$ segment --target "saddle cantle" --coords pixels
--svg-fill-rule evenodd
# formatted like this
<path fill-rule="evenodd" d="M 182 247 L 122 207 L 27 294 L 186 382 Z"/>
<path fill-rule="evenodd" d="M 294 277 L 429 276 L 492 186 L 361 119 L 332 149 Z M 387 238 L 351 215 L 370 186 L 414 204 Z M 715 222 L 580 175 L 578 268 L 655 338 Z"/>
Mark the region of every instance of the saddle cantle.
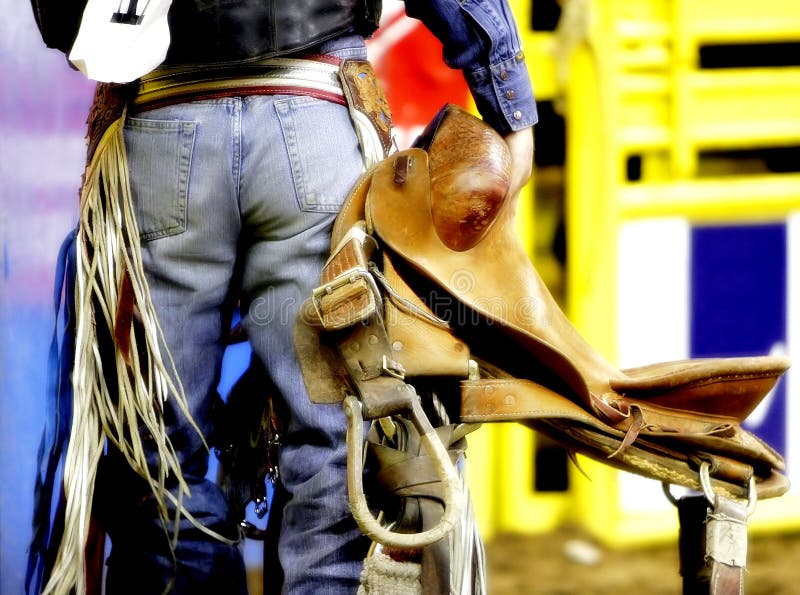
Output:
<path fill-rule="evenodd" d="M 461 420 L 467 422 L 518 421 L 550 435 L 571 448 L 619 468 L 699 489 L 697 474 L 703 460 L 709 463 L 712 484 L 729 495 L 744 496 L 751 476 L 756 478 L 760 497 L 781 495 L 787 488 L 781 456 L 740 425 L 790 365 L 786 357 L 770 356 L 684 360 L 620 371 L 608 362 L 581 337 L 552 298 L 513 231 L 517 196 L 507 196 L 510 158 L 504 140 L 474 116 L 449 105 L 420 137 L 420 146 L 394 154 L 368 171 L 355 187 L 335 224 L 327 281 L 348 269 L 335 256 L 361 242 L 346 234 L 360 221 L 371 248 L 372 270 L 381 276 L 382 287 L 393 293 L 379 304 L 392 358 L 409 377 L 457 374 L 462 378 Z M 471 360 L 480 362 L 481 378 L 467 379 Z M 331 385 L 341 398 L 348 391 L 334 381 Z M 306 308 L 306 320 L 319 318 Z"/>
<path fill-rule="evenodd" d="M 416 141 L 415 146 L 426 151 L 429 159 L 430 185 L 430 208 L 432 227 L 443 244 L 451 250 L 461 251 L 471 249 L 486 236 L 504 202 L 510 181 L 511 161 L 507 147 L 491 128 L 475 125 L 468 119 L 459 117 L 460 110 L 454 106 L 449 105 L 444 107 Z"/>

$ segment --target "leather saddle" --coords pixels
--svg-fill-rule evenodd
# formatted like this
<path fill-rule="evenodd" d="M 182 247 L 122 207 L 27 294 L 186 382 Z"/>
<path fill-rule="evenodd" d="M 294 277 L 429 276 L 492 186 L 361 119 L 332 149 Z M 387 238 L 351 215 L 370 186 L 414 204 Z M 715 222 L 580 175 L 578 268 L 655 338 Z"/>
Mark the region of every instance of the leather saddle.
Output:
<path fill-rule="evenodd" d="M 788 358 L 773 356 L 683 360 L 621 370 L 609 363 L 581 337 L 554 301 L 515 234 L 516 196 L 509 196 L 510 157 L 504 140 L 478 119 L 454 106 L 446 106 L 413 148 L 393 154 L 366 172 L 354 187 L 334 226 L 331 255 L 314 296 L 305 304 L 296 329 L 298 352 L 311 399 L 318 402 L 342 401 L 355 395 L 365 419 L 375 419 L 413 408 L 415 380 L 427 378 L 456 378 L 460 383 L 458 419 L 463 423 L 518 422 L 545 434 L 570 449 L 626 471 L 728 498 L 744 498 L 753 487 L 761 499 L 782 495 L 788 488 L 782 456 L 741 424 L 789 367 Z"/>

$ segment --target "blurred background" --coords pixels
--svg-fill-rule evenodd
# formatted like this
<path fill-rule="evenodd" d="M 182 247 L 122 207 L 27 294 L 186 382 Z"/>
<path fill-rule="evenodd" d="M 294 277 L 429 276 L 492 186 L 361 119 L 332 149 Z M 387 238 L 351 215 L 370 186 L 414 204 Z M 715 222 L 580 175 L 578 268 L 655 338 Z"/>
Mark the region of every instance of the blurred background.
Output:
<path fill-rule="evenodd" d="M 521 202 L 517 227 L 540 273 L 575 325 L 594 347 L 622 367 L 690 357 L 800 352 L 800 2 L 788 0 L 755 3 L 743 0 L 512 0 L 539 104 L 534 176 Z M 46 365 L 53 323 L 53 280 L 59 243 L 75 224 L 85 149 L 85 121 L 93 86 L 67 66 L 64 56 L 43 46 L 27 1 L 0 0 L 0 423 L 0 594 L 21 594 L 30 532 L 36 453 L 45 418 Z M 482 427 L 469 443 L 469 474 L 479 522 L 488 544 L 492 593 L 548 593 L 677 592 L 677 515 L 658 484 L 582 458 L 580 472 L 561 448 L 516 425 Z M 370 52 L 396 117 L 398 147 L 406 147 L 445 101 L 471 107 L 461 76 L 441 66 L 439 43 L 403 13 L 400 0 L 384 1 L 384 26 L 370 43 Z M 748 593 L 798 593 L 800 497 L 796 488 L 783 498 L 761 502 L 750 522 L 753 544 Z M 800 440 L 789 429 L 800 420 L 797 373 L 790 370 L 746 424 L 785 456 L 789 478 L 800 486 Z M 256 544 L 248 544 L 248 563 L 257 577 L 261 564 Z M 228 375 L 233 375 L 247 353 L 231 353 Z"/>

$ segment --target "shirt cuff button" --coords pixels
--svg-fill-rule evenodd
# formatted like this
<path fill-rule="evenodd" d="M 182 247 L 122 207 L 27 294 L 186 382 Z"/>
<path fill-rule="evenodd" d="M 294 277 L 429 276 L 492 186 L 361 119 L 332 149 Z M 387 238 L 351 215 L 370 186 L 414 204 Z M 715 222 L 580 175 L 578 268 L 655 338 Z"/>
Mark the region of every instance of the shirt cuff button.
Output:
<path fill-rule="evenodd" d="M 509 76 L 507 71 L 503 70 L 500 74 L 500 78 L 503 80 L 507 80 Z"/>
<path fill-rule="evenodd" d="M 518 110 L 517 110 L 512 113 L 514 120 L 521 120 L 522 118 L 522 112 Z"/>
<path fill-rule="evenodd" d="M 514 90 L 510 88 L 510 90 L 505 91 L 505 95 L 506 99 L 511 100 L 515 98 L 516 94 Z"/>

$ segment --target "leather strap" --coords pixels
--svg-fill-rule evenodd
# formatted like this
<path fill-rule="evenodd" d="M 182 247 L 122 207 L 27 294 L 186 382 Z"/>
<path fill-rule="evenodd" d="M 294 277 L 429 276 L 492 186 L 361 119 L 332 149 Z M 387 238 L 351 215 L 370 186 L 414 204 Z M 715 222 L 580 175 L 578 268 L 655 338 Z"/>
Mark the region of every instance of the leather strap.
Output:
<path fill-rule="evenodd" d="M 711 565 L 710 595 L 742 595 L 744 591 L 744 574 L 747 552 L 747 512 L 745 504 L 716 495 L 714 511 L 709 513 L 706 525 L 706 562 Z"/>
<path fill-rule="evenodd" d="M 414 532 L 431 529 L 440 521 L 444 510 L 443 486 L 433 460 L 421 446 L 419 434 L 409 421 L 400 417 L 392 419 L 394 438 L 389 438 L 380 424 L 374 424 L 368 438 L 368 456 L 375 461 L 377 487 L 381 489 L 372 495 L 376 502 L 384 503 L 396 498 L 398 503 L 396 514 L 391 512 L 395 530 Z M 423 593 L 450 593 L 452 588 L 450 573 L 450 541 L 442 540 L 423 549 L 421 553 Z M 436 432 L 454 464 L 463 456 L 467 446 L 465 435 L 474 428 L 463 425 L 450 425 L 436 427 Z M 407 558 L 411 552 L 405 550 L 386 552 L 401 559 Z"/>
<path fill-rule="evenodd" d="M 284 94 L 309 96 L 347 106 L 359 140 L 365 163 L 368 167 L 385 158 L 389 153 L 392 143 L 392 116 L 386 99 L 369 62 L 361 60 L 344 60 L 328 55 L 304 55 L 292 57 L 274 57 L 251 61 L 230 63 L 164 67 L 146 75 L 139 81 L 137 93 L 132 103 L 133 110 L 144 110 L 180 102 L 217 97 Z"/>
<path fill-rule="evenodd" d="M 709 595 L 710 569 L 706 563 L 705 554 L 705 537 L 709 503 L 704 494 L 693 494 L 673 501 L 677 508 L 679 519 L 679 537 L 680 573 L 682 577 L 682 595 Z"/>
<path fill-rule="evenodd" d="M 374 246 L 370 237 L 356 226 L 342 241 L 324 267 L 321 276 L 322 284 L 314 290 L 312 298 L 314 309 L 313 316 L 308 308 L 304 308 L 305 318 L 329 331 L 335 331 L 334 340 L 349 378 L 362 402 L 362 412 L 365 419 L 376 419 L 410 410 L 417 393 L 404 381 L 405 369 L 392 358 L 392 349 L 383 318 L 383 301 L 368 267 L 369 255 Z"/>
<path fill-rule="evenodd" d="M 356 227 L 342 241 L 324 267 L 321 276 L 321 284 L 312 292 L 312 302 L 315 316 L 306 316 L 306 321 L 315 326 L 321 326 L 328 331 L 339 330 L 351 327 L 379 313 L 381 299 L 379 291 L 369 270 L 369 255 L 374 247 L 372 240 L 361 229 Z"/>
<path fill-rule="evenodd" d="M 744 575 L 747 551 L 747 509 L 744 503 L 716 495 L 714 509 L 710 510 L 709 501 L 703 493 L 684 497 L 674 502 L 678 509 L 680 525 L 679 543 L 680 561 L 680 571 L 683 578 L 683 595 L 744 595 Z"/>
<path fill-rule="evenodd" d="M 530 380 L 509 378 L 461 381 L 461 421 L 478 423 L 517 421 L 548 435 L 574 450 L 621 469 L 694 489 L 701 489 L 697 472 L 702 461 L 710 462 L 711 483 L 716 491 L 732 497 L 747 497 L 750 478 L 756 473 L 758 495 L 763 498 L 782 493 L 786 488 L 786 479 L 772 471 L 773 463 L 770 451 L 761 449 L 759 444 L 746 441 L 734 445 L 732 437 L 721 438 L 701 433 L 679 435 L 641 427 L 635 440 L 624 448 L 628 428 L 617 428 L 606 423 L 563 395 Z"/>
<path fill-rule="evenodd" d="M 337 342 L 343 361 L 362 403 L 362 413 L 365 420 L 375 419 L 409 411 L 417 395 L 413 388 L 404 382 L 404 370 L 389 357 L 391 353 L 388 338 L 380 316 L 377 312 L 365 323 L 354 325 L 346 335 Z"/>

